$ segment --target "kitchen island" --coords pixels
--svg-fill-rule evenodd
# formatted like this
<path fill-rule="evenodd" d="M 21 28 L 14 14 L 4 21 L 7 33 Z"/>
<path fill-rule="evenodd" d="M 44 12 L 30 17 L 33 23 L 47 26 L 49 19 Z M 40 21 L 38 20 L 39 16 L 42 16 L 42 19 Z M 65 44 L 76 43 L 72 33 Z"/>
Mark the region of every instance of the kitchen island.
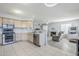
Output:
<path fill-rule="evenodd" d="M 34 33 L 33 34 L 33 42 L 35 45 L 40 47 L 48 45 L 47 44 L 47 35 L 46 31 L 39 31 Z"/>

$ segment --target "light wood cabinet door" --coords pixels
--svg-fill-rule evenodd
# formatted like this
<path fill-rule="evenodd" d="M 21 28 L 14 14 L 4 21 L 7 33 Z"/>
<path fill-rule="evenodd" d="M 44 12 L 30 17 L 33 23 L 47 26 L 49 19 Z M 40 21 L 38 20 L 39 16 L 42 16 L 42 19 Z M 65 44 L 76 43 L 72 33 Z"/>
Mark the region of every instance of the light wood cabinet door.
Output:
<path fill-rule="evenodd" d="M 12 19 L 7 18 L 3 18 L 3 24 L 14 24 L 14 20 Z"/>
<path fill-rule="evenodd" d="M 15 27 L 20 28 L 22 27 L 22 22 L 20 20 L 16 20 L 14 21 Z"/>
<path fill-rule="evenodd" d="M 32 27 L 32 22 L 28 21 L 22 21 L 22 28 L 28 28 Z"/>
<path fill-rule="evenodd" d="M 22 21 L 22 28 L 26 28 L 26 23 L 28 22 Z"/>
<path fill-rule="evenodd" d="M 28 26 L 26 27 L 32 27 L 32 22 L 30 21 L 28 21 L 26 25 Z"/>
<path fill-rule="evenodd" d="M 0 28 L 2 25 L 2 17 L 0 17 Z"/>
<path fill-rule="evenodd" d="M 32 21 L 27 20 L 23 21 L 24 20 L 17 20 L 8 18 L 2 17 L 4 18 L 0 17 L 0 26 L 3 24 L 1 23 L 6 24 L 11 24 L 15 25 L 16 28 L 31 28 L 32 26 Z"/>

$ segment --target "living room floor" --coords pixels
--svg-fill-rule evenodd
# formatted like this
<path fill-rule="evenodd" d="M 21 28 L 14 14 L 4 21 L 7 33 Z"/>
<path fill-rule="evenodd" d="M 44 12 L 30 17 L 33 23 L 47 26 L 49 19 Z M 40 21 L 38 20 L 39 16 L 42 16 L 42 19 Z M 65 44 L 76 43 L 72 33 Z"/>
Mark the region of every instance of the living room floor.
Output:
<path fill-rule="evenodd" d="M 69 40 L 65 38 L 61 39 L 58 43 L 57 41 L 53 41 L 52 39 L 48 41 L 48 44 L 51 46 L 63 51 L 73 55 L 77 55 L 77 44 L 73 42 L 69 42 Z"/>
<path fill-rule="evenodd" d="M 48 45 L 44 47 L 37 47 L 37 46 L 33 45 L 31 41 L 27 40 L 26 41 L 21 41 L 13 44 L 15 44 L 5 45 L 5 46 L 0 46 L 0 54 L 1 56 L 75 56 L 76 54 L 75 54 L 75 48 L 76 47 L 75 44 L 71 43 L 71 47 L 70 48 L 72 47 L 72 49 L 71 50 L 67 50 L 69 46 L 66 46 L 65 44 L 69 44 L 68 42 L 67 43 L 64 43 L 60 45 L 60 43 L 54 42 L 53 41 L 49 40 Z M 61 41 L 62 42 L 63 40 Z M 51 43 L 53 43 L 51 44 Z M 54 44 L 52 45 L 52 44 Z M 50 43 L 50 44 L 49 43 Z M 59 44 L 59 45 L 58 45 Z M 62 46 L 61 46 L 62 45 Z M 73 47 L 74 46 L 74 47 Z"/>

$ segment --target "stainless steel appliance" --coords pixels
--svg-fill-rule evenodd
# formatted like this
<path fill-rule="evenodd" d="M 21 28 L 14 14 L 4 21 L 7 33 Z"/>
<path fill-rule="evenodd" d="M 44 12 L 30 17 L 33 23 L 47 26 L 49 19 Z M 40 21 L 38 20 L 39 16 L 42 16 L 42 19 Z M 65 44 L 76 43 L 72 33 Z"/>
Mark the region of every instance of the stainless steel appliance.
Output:
<path fill-rule="evenodd" d="M 47 35 L 46 31 L 38 29 L 36 29 L 33 34 L 33 42 L 35 45 L 40 47 L 48 45 L 47 44 Z"/>
<path fill-rule="evenodd" d="M 39 34 L 33 34 L 33 43 L 36 45 L 40 47 L 39 36 Z"/>
<path fill-rule="evenodd" d="M 3 45 L 13 43 L 15 42 L 14 35 L 15 37 L 14 29 L 14 25 L 6 24 L 3 25 L 3 26 L 2 39 L 2 43 Z"/>

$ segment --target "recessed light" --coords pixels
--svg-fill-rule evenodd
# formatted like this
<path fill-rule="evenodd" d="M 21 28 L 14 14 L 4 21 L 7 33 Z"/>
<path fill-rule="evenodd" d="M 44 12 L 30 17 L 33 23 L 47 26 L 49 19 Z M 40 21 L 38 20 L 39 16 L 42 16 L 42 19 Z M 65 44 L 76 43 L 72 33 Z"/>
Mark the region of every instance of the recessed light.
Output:
<path fill-rule="evenodd" d="M 22 14 L 23 12 L 20 10 L 13 10 L 14 13 L 18 14 Z"/>
<path fill-rule="evenodd" d="M 53 7 L 57 5 L 59 3 L 45 3 L 43 4 L 47 7 Z"/>

